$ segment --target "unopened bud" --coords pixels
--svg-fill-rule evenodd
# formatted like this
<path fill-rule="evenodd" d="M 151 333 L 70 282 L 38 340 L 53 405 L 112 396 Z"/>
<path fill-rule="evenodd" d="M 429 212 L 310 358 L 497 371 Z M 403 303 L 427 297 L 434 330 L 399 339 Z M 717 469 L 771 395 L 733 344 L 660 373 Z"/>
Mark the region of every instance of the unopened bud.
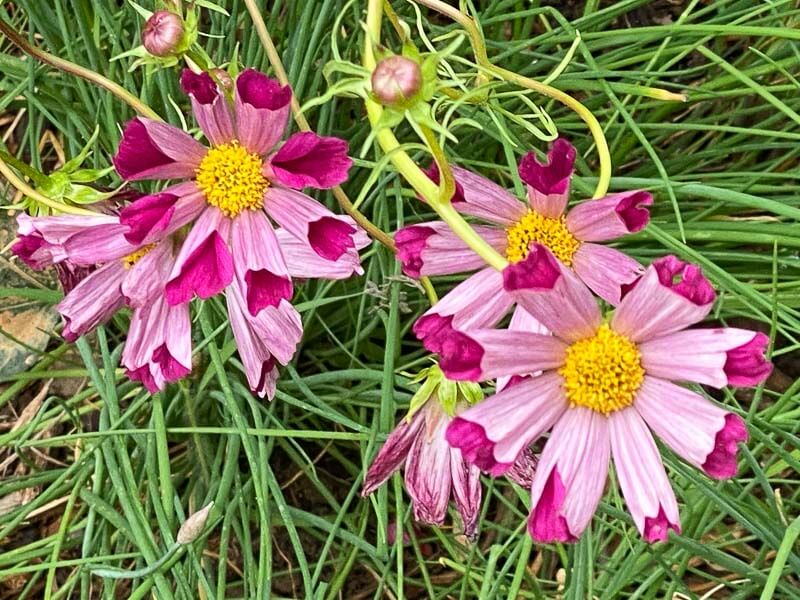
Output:
<path fill-rule="evenodd" d="M 400 103 L 413 97 L 420 89 L 422 85 L 422 73 L 419 64 L 408 58 L 401 56 L 391 56 L 380 61 L 375 68 L 371 76 L 372 89 L 375 95 L 382 104 L 390 106 Z"/>
<path fill-rule="evenodd" d="M 146 50 L 154 56 L 163 57 L 174 53 L 178 47 L 184 35 L 184 28 L 183 21 L 179 15 L 169 11 L 160 10 L 153 13 L 147 21 L 142 32 L 142 42 Z"/>
<path fill-rule="evenodd" d="M 181 526 L 176 537 L 176 541 L 180 544 L 188 544 L 196 540 L 198 536 L 202 533 L 209 515 L 209 513 L 214 503 L 212 502 L 205 507 L 190 516 Z"/>

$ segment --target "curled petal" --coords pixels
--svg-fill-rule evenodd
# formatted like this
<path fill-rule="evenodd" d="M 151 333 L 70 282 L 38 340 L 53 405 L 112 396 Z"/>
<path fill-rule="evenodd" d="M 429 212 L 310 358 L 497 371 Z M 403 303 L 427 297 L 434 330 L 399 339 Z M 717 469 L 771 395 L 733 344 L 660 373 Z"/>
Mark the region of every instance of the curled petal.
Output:
<path fill-rule="evenodd" d="M 348 145 L 346 141 L 333 137 L 324 137 L 311 132 L 300 132 L 291 136 L 270 160 L 270 167 L 274 177 L 281 184 L 291 188 L 300 189 L 306 187 L 313 187 L 319 189 L 328 189 L 346 181 L 352 161 L 347 155 Z"/>
<path fill-rule="evenodd" d="M 58 304 L 56 308 L 66 321 L 61 335 L 69 342 L 73 342 L 79 337 L 87 333 L 108 319 L 124 305 L 124 299 L 120 291 L 120 287 L 126 272 L 120 261 L 113 261 L 102 267 L 83 280 Z"/>
<path fill-rule="evenodd" d="M 153 179 L 186 179 L 193 178 L 195 172 L 206 152 L 206 148 L 183 131 L 171 125 L 143 117 L 136 117 L 127 124 L 113 162 L 117 171 L 122 178 L 128 180 Z"/>
<path fill-rule="evenodd" d="M 450 468 L 452 480 L 453 497 L 464 526 L 464 534 L 471 539 L 476 536 L 482 493 L 480 478 L 480 472 L 478 468 L 465 462 L 459 450 L 450 450 L 451 463 Z"/>
<path fill-rule="evenodd" d="M 442 414 L 434 415 L 439 407 L 429 404 L 424 409 L 426 419 L 436 419 L 433 423 L 429 421 L 426 425 L 427 431 L 422 435 L 417 435 L 414 439 L 406 461 L 405 472 L 405 484 L 406 490 L 411 498 L 416 520 L 427 524 L 440 525 L 445 521 L 452 483 L 450 449 L 444 437 L 444 432 L 449 420 Z"/>
<path fill-rule="evenodd" d="M 308 240 L 295 237 L 283 229 L 277 229 L 276 235 L 287 266 L 290 277 L 306 279 L 346 279 L 354 275 L 361 275 L 363 271 L 357 251 L 369 245 L 371 239 L 359 228 L 353 237 L 354 247 L 343 253 L 334 261 L 322 257 L 311 245 Z M 355 222 L 351 222 L 351 227 L 356 228 Z"/>
<path fill-rule="evenodd" d="M 576 149 L 565 138 L 557 138 L 549 150 L 547 163 L 540 163 L 533 152 L 526 154 L 521 161 L 519 167 L 520 178 L 528 185 L 528 196 L 532 209 L 545 217 L 554 218 L 560 217 L 564 211 L 568 200 L 570 183 L 573 172 L 576 155 Z"/>
<path fill-rule="evenodd" d="M 646 207 L 652 204 L 653 200 L 651 193 L 643 191 L 635 191 L 612 194 L 600 199 L 582 202 L 570 211 L 567 217 L 567 227 L 574 236 L 581 241 L 590 242 L 608 241 L 643 229 L 649 221 L 649 212 Z"/>
<path fill-rule="evenodd" d="M 245 69 L 236 79 L 235 102 L 235 111 L 238 134 L 238 138 L 246 149 L 252 152 L 263 155 L 270 151 L 281 138 L 285 130 L 289 112 L 292 92 L 289 86 L 282 86 L 276 81 L 253 69 Z"/>
<path fill-rule="evenodd" d="M 715 296 L 712 286 L 696 265 L 684 263 L 673 256 L 668 256 L 654 262 L 623 298 L 616 310 L 611 322 L 612 328 L 635 342 L 643 342 L 656 337 L 679 331 L 705 318 L 712 308 Z"/>
<path fill-rule="evenodd" d="M 368 496 L 384 483 L 389 477 L 403 465 L 415 440 L 424 430 L 425 419 L 424 411 L 420 411 L 409 421 L 403 419 L 389 436 L 372 462 L 365 476 L 361 496 Z"/>
<path fill-rule="evenodd" d="M 172 239 L 166 239 L 148 252 L 129 268 L 121 286 L 121 291 L 128 305 L 135 309 L 146 306 L 157 300 L 163 295 L 165 285 L 174 263 L 173 244 Z"/>
<path fill-rule="evenodd" d="M 162 192 L 142 197 L 124 208 L 120 214 L 120 222 L 128 228 L 124 237 L 132 244 L 149 244 L 179 229 L 197 218 L 206 206 L 202 194 L 193 182 L 186 182 L 168 188 Z"/>
<path fill-rule="evenodd" d="M 583 243 L 573 257 L 573 269 L 580 279 L 593 291 L 604 300 L 613 306 L 617 306 L 621 300 L 623 290 L 639 278 L 644 273 L 644 268 L 635 260 L 615 249 L 592 243 Z"/>
<path fill-rule="evenodd" d="M 759 332 L 747 343 L 727 351 L 724 369 L 729 384 L 736 386 L 755 386 L 765 381 L 772 371 L 772 363 L 765 358 L 766 351 L 769 344 L 769 338 L 763 333 Z"/>
<path fill-rule="evenodd" d="M 235 138 L 235 130 L 232 111 L 224 94 L 218 88 L 215 82 L 207 72 L 196 74 L 187 68 L 182 69 L 180 81 L 183 91 L 190 97 L 194 115 L 203 132 L 212 144 L 217 145 L 229 142 Z"/>

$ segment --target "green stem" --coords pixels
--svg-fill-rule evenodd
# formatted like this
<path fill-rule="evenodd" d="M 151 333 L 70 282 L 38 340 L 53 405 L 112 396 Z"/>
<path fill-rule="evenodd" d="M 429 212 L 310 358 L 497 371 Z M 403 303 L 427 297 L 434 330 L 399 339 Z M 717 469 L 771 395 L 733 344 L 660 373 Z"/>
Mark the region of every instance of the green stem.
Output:
<path fill-rule="evenodd" d="M 79 215 L 96 216 L 95 212 L 55 201 L 40 193 L 31 187 L 22 179 L 0 158 L 0 172 L 11 184 L 15 188 L 23 194 L 41 204 L 59 212 Z"/>

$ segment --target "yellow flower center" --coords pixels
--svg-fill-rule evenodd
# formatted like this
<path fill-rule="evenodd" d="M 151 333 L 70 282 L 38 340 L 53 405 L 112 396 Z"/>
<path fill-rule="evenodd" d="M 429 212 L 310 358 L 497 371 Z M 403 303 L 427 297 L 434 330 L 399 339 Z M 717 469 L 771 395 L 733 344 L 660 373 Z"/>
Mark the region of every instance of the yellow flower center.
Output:
<path fill-rule="evenodd" d="M 567 348 L 564 365 L 558 370 L 564 379 L 564 388 L 567 398 L 572 406 L 583 406 L 607 415 L 630 405 L 643 381 L 645 372 L 642 366 L 640 353 L 636 345 L 624 336 L 612 330 L 608 324 L 603 324 L 593 337 L 577 341 Z"/>
<path fill-rule="evenodd" d="M 202 160 L 196 171 L 196 183 L 205 196 L 207 203 L 216 207 L 228 217 L 234 217 L 246 209 L 254 210 L 262 208 L 264 194 L 269 184 L 266 178 L 262 175 L 263 161 L 258 155 L 249 152 L 240 145 L 238 140 L 211 148 Z"/>
<path fill-rule="evenodd" d="M 546 217 L 530 209 L 527 214 L 518 222 L 507 229 L 507 244 L 506 255 L 509 262 L 514 263 L 524 260 L 528 256 L 530 243 L 537 243 L 547 246 L 554 255 L 566 266 L 571 266 L 573 256 L 580 246 L 580 242 L 567 230 L 565 217 L 555 218 Z"/>
<path fill-rule="evenodd" d="M 144 246 L 135 252 L 126 256 L 121 259 L 122 264 L 125 269 L 129 269 L 133 267 L 136 263 L 153 249 L 158 244 L 155 243 Z"/>

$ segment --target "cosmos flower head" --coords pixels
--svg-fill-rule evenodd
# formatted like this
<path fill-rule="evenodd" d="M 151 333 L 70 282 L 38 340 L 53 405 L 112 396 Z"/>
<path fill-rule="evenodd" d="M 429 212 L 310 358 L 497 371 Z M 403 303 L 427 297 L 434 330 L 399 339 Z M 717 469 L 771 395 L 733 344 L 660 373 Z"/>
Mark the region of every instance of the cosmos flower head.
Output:
<path fill-rule="evenodd" d="M 637 528 L 648 542 L 666 540 L 669 528 L 680 532 L 679 509 L 652 435 L 656 435 L 681 458 L 718 480 L 735 476 L 737 445 L 749 437 L 743 419 L 682 384 L 695 383 L 714 387 L 756 385 L 764 381 L 773 368 L 764 356 L 769 339 L 762 333 L 736 328 L 687 329 L 707 317 L 717 296 L 699 268 L 671 256 L 656 260 L 634 284 L 607 320 L 590 290 L 544 246 L 536 244 L 524 260 L 510 266 L 502 273 L 504 289 L 553 335 L 512 330 L 477 329 L 462 334 L 461 344 L 444 348 L 440 364 L 448 378 L 474 381 L 521 375 L 525 378 L 459 415 L 447 429 L 447 440 L 471 462 L 494 475 L 503 474 L 532 442 L 549 432 L 531 487 L 530 533 L 537 542 L 576 541 L 590 521 L 606 485 L 609 461 L 613 459 L 619 483 Z"/>

